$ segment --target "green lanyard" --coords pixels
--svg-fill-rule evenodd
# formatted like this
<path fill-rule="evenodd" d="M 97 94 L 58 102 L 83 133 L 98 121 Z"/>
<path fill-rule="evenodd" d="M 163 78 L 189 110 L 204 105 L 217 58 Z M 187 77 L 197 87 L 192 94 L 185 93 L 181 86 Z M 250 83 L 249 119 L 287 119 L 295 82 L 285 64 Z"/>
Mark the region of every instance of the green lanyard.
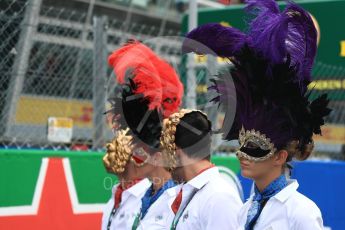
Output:
<path fill-rule="evenodd" d="M 188 199 L 185 203 L 185 205 L 181 208 L 179 208 L 179 209 L 175 216 L 171 226 L 170 229 L 171 230 L 176 230 L 176 228 L 181 217 L 183 213 L 186 208 L 197 192 L 201 190 L 206 184 L 205 185 L 200 188 L 201 189 L 194 188 L 193 190 L 188 198 Z"/>
<path fill-rule="evenodd" d="M 113 207 L 112 211 L 109 217 L 107 226 L 107 230 L 109 230 L 111 226 L 112 221 L 117 212 L 119 208 L 117 208 Z"/>
<path fill-rule="evenodd" d="M 140 211 L 136 216 L 132 226 L 132 230 L 136 230 L 139 225 L 141 217 L 141 209 Z"/>

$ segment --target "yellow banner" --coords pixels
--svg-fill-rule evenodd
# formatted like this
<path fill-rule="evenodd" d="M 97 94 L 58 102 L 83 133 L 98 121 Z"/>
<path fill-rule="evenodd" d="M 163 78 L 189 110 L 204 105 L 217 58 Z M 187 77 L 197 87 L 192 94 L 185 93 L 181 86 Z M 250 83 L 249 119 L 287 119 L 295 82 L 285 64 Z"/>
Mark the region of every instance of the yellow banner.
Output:
<path fill-rule="evenodd" d="M 314 135 L 313 139 L 316 142 L 328 144 L 345 144 L 345 126 L 341 125 L 326 125 L 322 127 L 322 136 L 318 135 Z"/>
<path fill-rule="evenodd" d="M 322 90 L 341 90 L 345 89 L 345 79 L 328 79 L 324 80 L 318 80 L 312 81 L 312 82 L 308 87 L 309 89 Z"/>
<path fill-rule="evenodd" d="M 208 59 L 206 55 L 199 55 L 195 54 L 194 57 L 195 62 L 199 64 L 206 64 L 207 60 Z M 217 62 L 217 63 L 221 64 L 224 63 L 228 63 L 231 61 L 227 58 L 218 57 L 216 58 Z"/>
<path fill-rule="evenodd" d="M 73 123 L 76 127 L 83 128 L 92 128 L 92 118 L 93 110 L 91 101 L 59 99 L 55 98 L 45 97 L 25 96 L 21 96 L 17 105 L 15 120 L 15 123 L 25 125 L 25 124 L 32 125 L 47 125 L 48 119 L 50 117 L 67 117 L 73 119 Z"/>

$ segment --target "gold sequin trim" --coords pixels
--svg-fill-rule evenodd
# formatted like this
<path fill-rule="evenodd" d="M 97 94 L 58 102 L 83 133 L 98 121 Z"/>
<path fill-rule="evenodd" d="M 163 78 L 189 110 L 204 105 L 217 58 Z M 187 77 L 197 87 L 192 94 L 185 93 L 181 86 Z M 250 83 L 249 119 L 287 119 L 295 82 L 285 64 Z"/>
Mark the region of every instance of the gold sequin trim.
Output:
<path fill-rule="evenodd" d="M 251 130 L 245 130 L 243 126 L 239 133 L 239 138 L 240 148 L 242 148 L 246 143 L 250 142 L 254 143 L 258 146 L 263 150 L 270 150 L 270 152 L 266 155 L 262 157 L 253 157 L 239 150 L 237 152 L 237 157 L 242 157 L 248 160 L 258 162 L 263 161 L 271 157 L 277 150 L 274 145 L 271 141 L 265 134 L 261 134 L 260 132 L 253 129 Z"/>

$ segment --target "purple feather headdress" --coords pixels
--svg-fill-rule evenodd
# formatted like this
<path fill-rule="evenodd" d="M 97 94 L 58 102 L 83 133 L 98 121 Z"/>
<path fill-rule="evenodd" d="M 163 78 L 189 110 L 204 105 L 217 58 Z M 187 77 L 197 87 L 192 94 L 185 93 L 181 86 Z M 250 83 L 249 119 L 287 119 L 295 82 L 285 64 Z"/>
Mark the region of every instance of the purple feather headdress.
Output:
<path fill-rule="evenodd" d="M 215 54 L 222 57 L 229 57 L 235 66 L 229 69 L 235 85 L 237 100 L 235 119 L 231 129 L 225 130 L 224 138 L 228 140 L 237 139 L 242 126 L 247 131 L 253 130 L 266 136 L 274 146 L 278 150 L 286 147 L 289 142 L 298 140 L 298 147 L 301 152 L 305 145 L 312 142 L 312 134 L 321 134 L 320 126 L 324 124 L 324 117 L 328 115 L 331 110 L 327 108 L 328 102 L 327 95 L 323 95 L 310 103 L 309 99 L 308 86 L 311 81 L 311 70 L 316 55 L 317 43 L 317 33 L 310 15 L 304 10 L 293 2 L 289 1 L 285 10 L 281 12 L 275 0 L 248 0 L 245 10 L 250 17 L 248 33 L 244 33 L 235 28 L 227 27 L 214 23 L 207 24 L 199 27 L 188 33 L 182 48 L 184 52 L 193 52 L 207 54 Z M 224 104 L 223 99 L 229 89 L 224 89 L 224 79 L 220 76 L 213 80 L 214 84 L 210 89 L 216 89 L 220 96 L 213 100 Z M 195 42 L 201 43 L 201 46 L 194 46 Z M 208 47 L 208 49 L 199 47 Z"/>

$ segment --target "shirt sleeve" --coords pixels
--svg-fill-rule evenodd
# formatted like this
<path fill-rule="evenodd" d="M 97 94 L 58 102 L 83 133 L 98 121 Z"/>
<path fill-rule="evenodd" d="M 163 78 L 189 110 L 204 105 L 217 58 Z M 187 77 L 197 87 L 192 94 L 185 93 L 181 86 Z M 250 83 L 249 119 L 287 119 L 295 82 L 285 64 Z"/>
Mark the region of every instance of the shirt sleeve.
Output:
<path fill-rule="evenodd" d="M 239 227 L 238 220 L 238 214 L 242 204 L 241 200 L 239 198 L 237 199 L 231 195 L 226 193 L 215 193 L 205 201 L 205 206 L 202 211 L 201 216 L 202 229 L 207 230 L 212 230 L 216 229 L 223 230 L 221 229 L 235 230 Z"/>

